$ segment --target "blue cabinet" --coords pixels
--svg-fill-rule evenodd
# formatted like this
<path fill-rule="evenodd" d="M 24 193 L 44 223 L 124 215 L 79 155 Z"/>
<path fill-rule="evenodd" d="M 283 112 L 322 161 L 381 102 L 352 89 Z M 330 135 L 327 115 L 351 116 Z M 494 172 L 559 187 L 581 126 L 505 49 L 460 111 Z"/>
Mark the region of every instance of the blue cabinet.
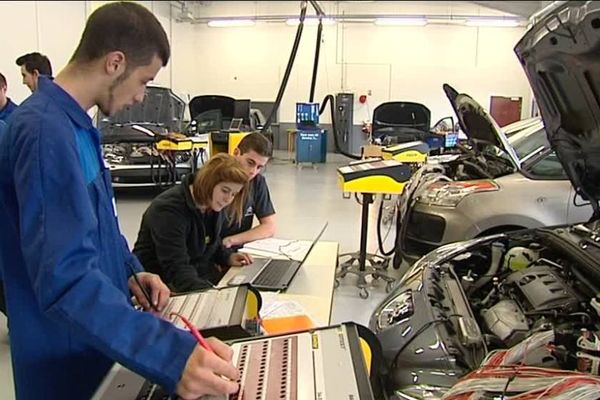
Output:
<path fill-rule="evenodd" d="M 314 130 L 298 130 L 296 136 L 296 163 L 325 163 L 326 161 L 327 142 L 326 131 L 325 130 L 316 129 Z"/>

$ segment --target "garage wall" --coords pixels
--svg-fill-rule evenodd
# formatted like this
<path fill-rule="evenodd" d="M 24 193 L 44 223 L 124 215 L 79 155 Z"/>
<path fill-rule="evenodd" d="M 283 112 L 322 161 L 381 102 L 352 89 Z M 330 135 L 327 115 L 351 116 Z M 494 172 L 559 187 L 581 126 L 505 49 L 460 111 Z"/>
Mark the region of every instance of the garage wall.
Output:
<path fill-rule="evenodd" d="M 50 58 L 55 76 L 66 64 L 77 46 L 87 17 L 95 8 L 107 2 L 103 1 L 1 1 L 0 6 L 0 16 L 2 16 L 3 33 L 0 37 L 0 47 L 2 54 L 0 58 L 0 70 L 7 78 L 9 85 L 9 97 L 18 102 L 23 101 L 30 93 L 28 88 L 21 83 L 20 69 L 15 63 L 16 58 L 26 53 L 38 51 L 46 55 Z M 171 23 L 170 14 L 171 10 L 169 2 L 159 1 L 139 2 L 153 11 L 163 25 L 166 31 L 170 33 Z M 165 69 L 161 70 L 156 80 L 156 84 L 170 85 L 171 69 L 171 62 Z"/>
<path fill-rule="evenodd" d="M 367 105 L 356 105 L 355 124 L 370 118 L 373 108 L 386 100 L 405 100 L 423 102 L 431 109 L 433 120 L 453 114 L 440 87 L 445 82 L 452 84 L 457 90 L 469 93 L 488 108 L 490 95 L 523 96 L 524 116 L 529 115 L 530 90 L 512 49 L 523 33 L 523 28 L 485 28 L 439 25 L 420 27 L 382 27 L 371 24 L 339 23 L 324 28 L 316 101 L 320 101 L 328 93 L 351 91 L 357 95 L 370 93 Z M 156 14 L 171 37 L 172 60 L 156 79 L 156 83 L 169 86 L 182 95 L 216 93 L 262 101 L 274 101 L 289 56 L 296 29 L 281 23 L 260 23 L 253 27 L 239 28 L 209 28 L 204 24 L 176 23 L 169 2 L 146 1 L 142 3 Z M 56 73 L 66 64 L 79 39 L 87 15 L 104 1 L 56 2 L 0 2 L 0 9 L 6 34 L 0 36 L 0 47 L 4 55 L 0 60 L 0 69 L 9 79 L 9 95 L 19 102 L 29 95 L 28 89 L 20 83 L 20 75 L 14 60 L 23 53 L 37 50 L 50 56 Z M 295 102 L 308 100 L 317 26 L 306 25 L 296 62 L 280 112 L 281 122 L 293 122 Z M 297 12 L 297 2 L 253 2 L 229 4 L 225 2 L 202 2 L 210 5 L 202 11 L 219 15 L 245 15 L 249 13 L 278 13 Z M 433 5 L 413 3 L 409 12 L 439 12 L 447 1 Z M 334 8 L 336 2 L 325 2 L 327 12 L 340 12 Z M 452 12 L 470 12 L 474 10 L 456 10 L 462 3 L 452 3 Z M 348 3 L 347 7 L 359 7 L 354 3 Z M 431 11 L 426 7 L 439 7 Z"/>
<path fill-rule="evenodd" d="M 8 81 L 8 96 L 19 103 L 30 94 L 29 89 L 21 83 L 20 69 L 15 63 L 16 58 L 26 53 L 39 51 L 47 55 L 50 59 L 55 73 L 66 64 L 77 43 L 84 25 L 86 10 L 86 2 L 32 1 L 2 1 L 0 5 L 0 15 L 2 19 L 2 35 L 0 35 L 0 47 L 2 54 L 0 58 L 0 70 L 6 77 Z"/>

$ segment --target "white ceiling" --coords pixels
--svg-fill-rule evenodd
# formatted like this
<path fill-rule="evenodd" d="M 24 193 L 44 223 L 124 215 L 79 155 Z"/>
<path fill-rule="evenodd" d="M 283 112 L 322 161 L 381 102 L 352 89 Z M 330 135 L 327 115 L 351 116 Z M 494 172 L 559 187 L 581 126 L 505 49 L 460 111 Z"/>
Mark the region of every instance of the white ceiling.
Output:
<path fill-rule="evenodd" d="M 527 18 L 549 1 L 407 1 L 336 1 L 320 0 L 318 2 L 327 15 L 371 15 L 376 16 L 409 14 L 446 15 L 518 16 Z M 176 8 L 191 12 L 195 18 L 225 17 L 238 17 L 243 16 L 262 17 L 288 15 L 298 15 L 300 8 L 300 1 L 172 1 Z M 314 15 L 314 10 L 310 6 L 307 15 Z"/>
<path fill-rule="evenodd" d="M 537 11 L 549 4 L 552 1 L 473 1 L 471 2 L 488 8 L 494 9 L 515 15 L 525 17 L 529 17 Z"/>

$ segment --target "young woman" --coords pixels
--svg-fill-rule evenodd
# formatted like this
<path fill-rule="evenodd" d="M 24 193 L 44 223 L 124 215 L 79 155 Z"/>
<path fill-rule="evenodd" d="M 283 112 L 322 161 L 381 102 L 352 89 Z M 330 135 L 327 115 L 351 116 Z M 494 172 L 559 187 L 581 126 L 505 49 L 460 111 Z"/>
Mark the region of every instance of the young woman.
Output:
<path fill-rule="evenodd" d="M 227 269 L 233 265 L 244 265 L 252 262 L 251 256 L 241 253 L 235 253 L 222 245 L 220 230 L 227 212 L 228 217 L 241 222 L 243 215 L 243 206 L 246 200 L 249 177 L 239 162 L 234 157 L 224 153 L 220 153 L 211 158 L 208 163 L 194 175 L 190 175 L 179 185 L 169 189 L 154 199 L 144 214 L 136 243 L 133 251 L 147 271 L 158 274 L 167 285 L 175 292 L 185 292 L 209 287 L 217 283 Z"/>

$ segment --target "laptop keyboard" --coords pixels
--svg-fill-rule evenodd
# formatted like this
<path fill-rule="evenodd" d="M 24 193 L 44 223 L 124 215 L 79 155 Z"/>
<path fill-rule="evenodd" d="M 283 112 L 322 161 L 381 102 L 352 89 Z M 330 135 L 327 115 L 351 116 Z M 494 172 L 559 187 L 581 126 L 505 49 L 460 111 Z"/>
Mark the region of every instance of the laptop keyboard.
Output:
<path fill-rule="evenodd" d="M 292 266 L 297 266 L 296 262 L 288 260 L 271 260 L 267 266 L 261 271 L 259 275 L 254 279 L 253 284 L 261 286 L 275 286 L 279 284 L 282 278 L 288 271 Z"/>

